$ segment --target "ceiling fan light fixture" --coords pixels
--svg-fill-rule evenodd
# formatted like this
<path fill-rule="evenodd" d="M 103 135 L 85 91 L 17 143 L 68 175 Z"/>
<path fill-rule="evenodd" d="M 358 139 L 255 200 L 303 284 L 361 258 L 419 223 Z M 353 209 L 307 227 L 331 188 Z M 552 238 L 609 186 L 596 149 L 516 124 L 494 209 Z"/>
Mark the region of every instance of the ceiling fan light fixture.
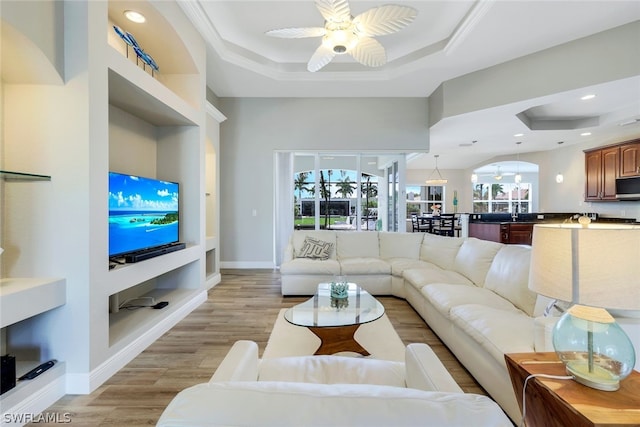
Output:
<path fill-rule="evenodd" d="M 345 29 L 340 29 L 327 31 L 327 33 L 323 39 L 323 44 L 337 54 L 344 54 L 350 51 L 358 44 L 359 40 L 358 36 L 349 28 Z"/>

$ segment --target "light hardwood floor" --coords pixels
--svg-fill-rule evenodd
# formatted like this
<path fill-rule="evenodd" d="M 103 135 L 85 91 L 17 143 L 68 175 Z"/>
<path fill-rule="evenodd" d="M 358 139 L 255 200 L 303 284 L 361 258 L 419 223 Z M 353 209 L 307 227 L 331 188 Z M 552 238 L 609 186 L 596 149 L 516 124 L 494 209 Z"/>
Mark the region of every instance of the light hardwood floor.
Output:
<path fill-rule="evenodd" d="M 245 339 L 257 341 L 262 355 L 279 310 L 305 301 L 309 297 L 283 297 L 280 293 L 280 274 L 274 270 L 223 270 L 221 283 L 210 291 L 208 300 L 189 315 L 90 395 L 67 395 L 44 412 L 51 413 L 68 414 L 72 426 L 132 426 L 155 425 L 163 410 L 177 392 L 185 388 L 208 380 L 235 340 Z M 421 342 L 429 344 L 464 391 L 487 395 L 405 300 L 393 297 L 377 297 L 384 306 L 388 317 L 404 343 Z M 39 423 L 32 426 L 42 426 L 48 424 Z"/>

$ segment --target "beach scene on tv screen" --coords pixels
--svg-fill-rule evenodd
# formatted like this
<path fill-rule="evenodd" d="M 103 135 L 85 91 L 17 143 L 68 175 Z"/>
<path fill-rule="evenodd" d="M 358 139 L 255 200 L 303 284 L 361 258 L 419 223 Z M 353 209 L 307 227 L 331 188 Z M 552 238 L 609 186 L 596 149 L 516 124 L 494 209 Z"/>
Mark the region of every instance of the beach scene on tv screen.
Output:
<path fill-rule="evenodd" d="M 141 177 L 110 173 L 109 178 L 109 252 L 110 256 L 158 246 L 178 241 L 178 184 L 164 181 Z"/>

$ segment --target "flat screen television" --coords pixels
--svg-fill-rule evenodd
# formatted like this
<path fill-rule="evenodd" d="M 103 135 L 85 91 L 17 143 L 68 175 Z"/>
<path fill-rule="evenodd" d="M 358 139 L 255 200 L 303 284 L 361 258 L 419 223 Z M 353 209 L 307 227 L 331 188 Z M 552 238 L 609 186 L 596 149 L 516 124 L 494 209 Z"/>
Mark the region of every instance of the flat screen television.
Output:
<path fill-rule="evenodd" d="M 165 246 L 179 241 L 179 184 L 145 177 L 109 172 L 109 257 L 123 256 L 140 251 Z"/>

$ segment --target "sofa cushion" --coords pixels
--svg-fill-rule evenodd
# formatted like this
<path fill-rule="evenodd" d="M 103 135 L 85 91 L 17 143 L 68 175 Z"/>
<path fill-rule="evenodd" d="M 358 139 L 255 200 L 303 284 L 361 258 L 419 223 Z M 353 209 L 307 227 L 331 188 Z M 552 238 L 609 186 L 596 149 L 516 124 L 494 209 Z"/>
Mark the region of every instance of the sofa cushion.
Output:
<path fill-rule="evenodd" d="M 495 256 L 485 279 L 484 287 L 489 289 L 507 299 L 530 316 L 533 315 L 537 294 L 528 289 L 529 270 L 531 250 L 531 246 L 511 245 L 504 245 Z"/>
<path fill-rule="evenodd" d="M 534 319 L 526 315 L 521 310 L 503 310 L 477 304 L 468 304 L 452 307 L 450 311 L 450 318 L 453 324 L 460 328 L 501 364 L 504 364 L 504 354 L 508 353 L 529 352 L 534 352 Z"/>
<path fill-rule="evenodd" d="M 294 231 L 291 238 L 291 242 L 293 246 L 294 252 L 295 257 L 299 257 L 306 237 L 308 236 L 317 239 L 333 244 L 334 250 L 332 250 L 329 256 L 329 259 L 336 259 L 336 253 L 335 249 L 336 241 L 336 232 L 329 230 L 303 230 L 299 231 Z"/>
<path fill-rule="evenodd" d="M 332 425 L 359 426 L 453 426 L 468 426 L 471 419 L 477 425 L 500 427 L 512 426 L 510 421 L 495 402 L 485 396 L 460 393 L 434 392 L 387 386 L 351 384 L 318 384 L 257 381 L 259 382 L 231 382 L 200 384 L 187 388 L 176 395 L 162 414 L 158 422 L 158 427 L 195 426 L 201 427 L 254 425 L 283 427 L 292 426 L 328 426 Z"/>
<path fill-rule="evenodd" d="M 406 282 L 417 289 L 420 289 L 426 285 L 434 283 L 445 283 L 457 285 L 462 285 L 473 286 L 473 283 L 469 279 L 454 271 L 444 270 L 436 266 L 430 268 L 408 269 L 404 271 L 403 276 Z"/>
<path fill-rule="evenodd" d="M 448 284 L 430 284 L 425 286 L 421 289 L 421 293 L 435 308 L 439 312 L 448 318 L 451 308 L 459 305 L 472 304 L 477 304 L 498 309 L 513 311 L 518 310 L 513 304 L 492 291 L 474 286 L 464 286 Z"/>
<path fill-rule="evenodd" d="M 260 363 L 258 381 L 276 381 L 301 382 L 323 384 L 372 384 L 405 387 L 405 373 L 404 363 L 382 360 L 335 356 L 304 356 L 300 357 L 286 357 L 267 359 L 262 359 Z"/>
<path fill-rule="evenodd" d="M 340 264 L 334 259 L 323 260 L 304 258 L 297 258 L 280 265 L 280 273 L 287 275 L 297 274 L 318 275 L 340 275 Z"/>
<path fill-rule="evenodd" d="M 396 258 L 419 259 L 421 245 L 424 233 L 409 233 L 387 232 L 379 232 L 380 250 L 380 257 L 385 259 L 392 258 Z"/>
<path fill-rule="evenodd" d="M 341 274 L 346 275 L 356 275 L 354 274 L 365 275 L 384 274 L 389 275 L 391 272 L 391 267 L 389 263 L 384 260 L 377 258 L 347 258 L 340 260 Z"/>
<path fill-rule="evenodd" d="M 420 253 L 420 259 L 435 264 L 444 269 L 453 270 L 455 259 L 460 247 L 464 241 L 462 238 L 442 236 L 426 233 L 421 246 Z"/>
<path fill-rule="evenodd" d="M 361 232 L 344 231 L 337 233 L 337 255 L 338 259 L 357 258 L 375 258 L 379 257 L 379 248 L 378 233 L 374 232 L 360 231 Z"/>
<path fill-rule="evenodd" d="M 329 257 L 334 247 L 333 243 L 307 236 L 304 241 L 299 253 L 298 256 L 302 258 L 307 258 L 325 260 L 329 259 Z"/>
<path fill-rule="evenodd" d="M 462 243 L 454 261 L 454 270 L 468 278 L 475 284 L 480 287 L 484 286 L 485 278 L 493 260 L 496 254 L 504 245 L 500 243 L 473 238 L 469 238 Z"/>
<path fill-rule="evenodd" d="M 412 269 L 429 268 L 433 268 L 440 269 L 434 264 L 416 259 L 400 258 L 390 258 L 386 260 L 391 266 L 391 271 L 392 275 L 398 277 L 402 277 L 405 270 Z"/>

